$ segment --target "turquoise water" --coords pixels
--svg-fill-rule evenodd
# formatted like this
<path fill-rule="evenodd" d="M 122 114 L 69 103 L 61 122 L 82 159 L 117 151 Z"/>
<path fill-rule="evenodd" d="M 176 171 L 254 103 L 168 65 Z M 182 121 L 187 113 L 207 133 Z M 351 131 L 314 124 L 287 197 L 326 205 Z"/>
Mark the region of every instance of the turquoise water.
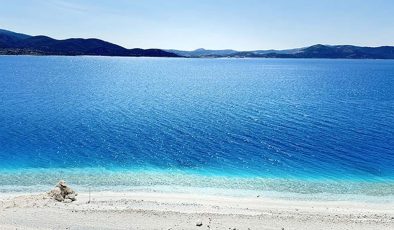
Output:
<path fill-rule="evenodd" d="M 102 187 L 129 187 L 170 186 L 252 190 L 302 194 L 357 194 L 377 196 L 394 196 L 394 61 L 380 60 L 205 59 L 74 57 L 1 56 L 0 64 L 0 192 L 21 186 L 49 186 L 61 178 L 82 187 L 90 186 L 93 182 Z"/>

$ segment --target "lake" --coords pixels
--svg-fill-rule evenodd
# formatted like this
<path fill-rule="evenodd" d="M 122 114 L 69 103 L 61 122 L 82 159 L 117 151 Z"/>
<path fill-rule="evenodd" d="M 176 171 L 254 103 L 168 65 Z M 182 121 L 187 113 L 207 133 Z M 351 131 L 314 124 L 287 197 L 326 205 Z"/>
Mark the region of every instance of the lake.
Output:
<path fill-rule="evenodd" d="M 61 177 L 81 186 L 94 182 L 103 186 L 147 186 L 154 185 L 190 187 L 211 187 L 303 193 L 354 193 L 378 195 L 394 195 L 394 60 L 260 59 L 221 59 L 64 57 L 0 56 L 0 172 L 0 188 L 38 185 L 49 186 Z"/>

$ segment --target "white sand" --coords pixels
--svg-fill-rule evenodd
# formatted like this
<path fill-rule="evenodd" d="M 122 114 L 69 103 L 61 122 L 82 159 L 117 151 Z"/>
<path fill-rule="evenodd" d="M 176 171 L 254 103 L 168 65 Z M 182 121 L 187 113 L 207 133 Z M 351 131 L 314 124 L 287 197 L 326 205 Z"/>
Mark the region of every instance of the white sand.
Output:
<path fill-rule="evenodd" d="M 219 196 L 150 192 L 96 192 L 92 194 L 92 202 L 88 203 L 88 193 L 79 194 L 77 201 L 70 204 L 56 202 L 39 194 L 29 195 L 0 194 L 0 229 L 124 229 L 246 229 L 325 229 L 350 229 L 354 230 L 371 229 L 394 229 L 394 208 L 393 203 L 380 203 L 311 201 L 291 201 L 257 197 L 244 198 Z M 198 220 L 202 220 L 203 226 L 195 226 Z"/>

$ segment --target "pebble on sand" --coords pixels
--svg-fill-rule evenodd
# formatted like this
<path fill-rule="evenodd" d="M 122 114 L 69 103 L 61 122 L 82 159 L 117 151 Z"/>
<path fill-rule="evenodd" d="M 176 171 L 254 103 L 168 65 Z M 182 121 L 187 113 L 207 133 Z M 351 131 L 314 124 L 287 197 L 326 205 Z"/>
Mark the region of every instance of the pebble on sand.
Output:
<path fill-rule="evenodd" d="M 200 226 L 199 227 L 203 225 L 203 224 L 201 220 L 199 220 L 196 222 L 196 226 Z"/>

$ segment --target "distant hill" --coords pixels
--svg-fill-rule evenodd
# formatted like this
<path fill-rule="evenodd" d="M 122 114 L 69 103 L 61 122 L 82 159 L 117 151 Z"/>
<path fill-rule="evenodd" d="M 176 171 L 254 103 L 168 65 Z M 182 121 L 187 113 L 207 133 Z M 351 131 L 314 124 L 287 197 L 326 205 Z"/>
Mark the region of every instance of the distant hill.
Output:
<path fill-rule="evenodd" d="M 33 36 L 0 29 L 0 55 L 81 55 L 114 56 L 128 56 L 169 57 L 206 58 L 302 58 L 329 58 L 334 59 L 338 58 L 349 59 L 394 59 L 394 46 L 368 47 L 363 47 L 347 45 L 323 45 L 319 44 L 308 47 L 282 50 L 265 50 L 243 51 L 238 51 L 230 49 L 220 50 L 207 50 L 202 48 L 192 51 L 187 51 L 171 49 L 170 50 L 152 49 L 127 49 L 118 45 L 94 38 L 88 39 L 74 38 L 62 40 L 58 40 L 45 36 Z"/>
<path fill-rule="evenodd" d="M 168 50 L 166 51 L 172 52 L 181 56 L 198 58 L 205 57 L 214 57 L 218 58 L 222 57 L 245 58 L 327 58 L 336 59 L 340 58 L 347 59 L 394 59 L 394 47 L 390 46 L 374 47 L 362 47 L 346 45 L 340 45 L 334 46 L 317 44 L 309 47 L 292 49 L 282 50 L 264 50 L 246 51 L 224 50 L 209 50 L 199 49 L 192 51 Z"/>
<path fill-rule="evenodd" d="M 322 45 L 318 44 L 320 45 L 316 45 L 302 49 L 298 52 L 290 55 L 290 57 L 299 58 L 335 58 L 358 59 L 394 59 L 394 47 L 390 46 L 372 47 L 362 47 L 347 45 L 338 45 L 336 46 Z"/>
<path fill-rule="evenodd" d="M 11 31 L 0 29 L 0 38 L 3 39 L 8 38 L 6 37 L 13 39 L 23 39 L 31 37 L 32 36 L 24 34 L 18 33 L 16 33 Z"/>
<path fill-rule="evenodd" d="M 267 54 L 271 53 L 284 54 L 291 54 L 299 51 L 300 49 L 278 50 L 266 50 L 244 51 L 238 51 L 230 49 L 218 50 L 207 50 L 202 48 L 191 51 L 187 51 L 171 49 L 167 50 L 166 51 L 174 53 L 184 57 L 192 57 L 194 58 L 209 57 L 213 58 L 218 57 L 257 57 L 261 56 L 262 57 Z"/>
<path fill-rule="evenodd" d="M 185 57 L 213 57 L 230 56 L 233 54 L 238 53 L 238 51 L 229 49 L 223 50 L 207 50 L 202 48 L 191 51 L 187 51 L 171 49 L 167 50 L 166 51 L 177 54 L 177 55 Z"/>
<path fill-rule="evenodd" d="M 0 54 L 7 55 L 67 55 L 71 56 L 78 55 L 116 56 L 138 56 L 161 57 L 179 57 L 179 55 L 158 49 L 129 49 L 98 39 L 88 39 L 74 38 L 62 40 L 58 40 L 45 36 L 32 36 L 13 32 L 5 30 L 0 30 Z"/>

